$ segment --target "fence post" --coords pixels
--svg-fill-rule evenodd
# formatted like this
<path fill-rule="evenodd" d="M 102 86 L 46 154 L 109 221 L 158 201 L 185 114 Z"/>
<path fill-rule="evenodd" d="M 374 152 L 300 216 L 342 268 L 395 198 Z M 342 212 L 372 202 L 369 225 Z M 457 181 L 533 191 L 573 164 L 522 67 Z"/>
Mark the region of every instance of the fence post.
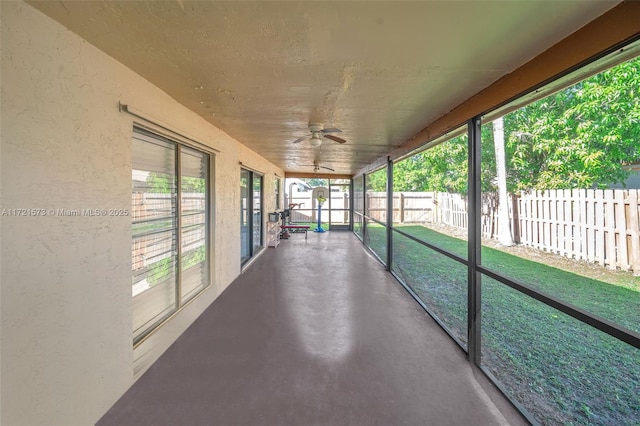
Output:
<path fill-rule="evenodd" d="M 404 193 L 400 192 L 399 195 L 399 221 L 400 223 L 404 223 L 405 217 L 404 195 Z"/>
<path fill-rule="evenodd" d="M 513 235 L 513 239 L 516 244 L 520 244 L 520 233 L 519 218 L 518 199 L 517 195 L 511 192 L 510 197 L 512 208 L 512 219 L 511 217 L 512 222 L 511 226 Z"/>
<path fill-rule="evenodd" d="M 635 190 L 629 190 L 629 214 L 627 218 L 627 224 L 626 228 L 630 231 L 631 244 L 630 263 L 635 276 L 640 276 L 640 227 L 638 197 L 640 190 Z"/>
<path fill-rule="evenodd" d="M 614 197 L 616 201 L 616 228 L 615 232 L 619 235 L 617 248 L 618 254 L 618 266 L 623 270 L 628 271 L 630 268 L 630 264 L 627 249 L 627 239 L 625 203 L 624 190 L 614 190 Z"/>
<path fill-rule="evenodd" d="M 605 211 L 604 190 L 597 190 L 595 193 L 595 206 L 596 218 L 595 222 L 596 230 L 596 239 L 595 243 L 596 249 L 596 259 L 600 266 L 604 267 L 605 265 Z"/>
<path fill-rule="evenodd" d="M 606 209 L 606 214 L 605 214 L 607 238 L 606 243 L 606 263 L 608 264 L 608 268 L 615 270 L 617 263 L 615 245 L 615 234 L 614 221 L 615 213 L 613 191 L 605 191 Z"/>

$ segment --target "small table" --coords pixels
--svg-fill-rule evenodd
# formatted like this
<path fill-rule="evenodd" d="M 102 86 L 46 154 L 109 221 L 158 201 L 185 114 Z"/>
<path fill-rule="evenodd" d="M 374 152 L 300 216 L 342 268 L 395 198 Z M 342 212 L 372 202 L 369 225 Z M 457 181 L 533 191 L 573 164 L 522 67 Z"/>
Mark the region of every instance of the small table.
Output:
<path fill-rule="evenodd" d="M 307 231 L 308 231 L 310 227 L 305 225 L 281 225 L 280 228 L 284 231 L 288 231 L 292 233 L 304 232 L 305 234 L 305 241 L 307 238 Z"/>

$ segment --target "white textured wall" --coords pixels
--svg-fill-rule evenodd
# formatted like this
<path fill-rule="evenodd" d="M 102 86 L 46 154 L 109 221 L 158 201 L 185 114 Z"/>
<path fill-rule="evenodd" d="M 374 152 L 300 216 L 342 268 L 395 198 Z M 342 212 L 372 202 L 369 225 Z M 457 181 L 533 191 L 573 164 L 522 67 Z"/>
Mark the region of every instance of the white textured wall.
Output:
<path fill-rule="evenodd" d="M 118 101 L 129 104 L 221 151 L 215 158 L 215 284 L 133 352 L 131 326 L 131 229 L 129 217 L 0 217 L 0 285 L 0 378 L 1 425 L 93 424 L 134 382 L 134 357 L 143 369 L 156 359 L 240 272 L 239 191 L 239 160 L 265 172 L 265 211 L 274 210 L 273 176 L 283 172 L 185 108 L 139 76 L 23 2 L 1 2 L 1 51 L 0 208 L 72 209 L 93 208 L 130 208 L 132 116 L 118 112 Z"/>

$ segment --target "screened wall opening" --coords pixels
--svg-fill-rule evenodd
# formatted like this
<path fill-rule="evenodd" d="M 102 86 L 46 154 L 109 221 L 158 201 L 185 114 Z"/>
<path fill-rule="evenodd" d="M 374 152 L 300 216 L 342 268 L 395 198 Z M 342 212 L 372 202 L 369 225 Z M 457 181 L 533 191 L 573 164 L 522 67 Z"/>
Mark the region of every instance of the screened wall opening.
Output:
<path fill-rule="evenodd" d="M 138 342 L 185 303 L 210 285 L 209 266 L 210 262 L 208 206 L 210 178 L 209 173 L 210 155 L 139 128 L 134 128 L 132 145 L 132 267 L 133 327 L 134 343 Z"/>
<path fill-rule="evenodd" d="M 364 242 L 369 248 L 383 264 L 387 265 L 387 202 L 388 198 L 387 189 L 387 169 L 386 167 L 365 175 L 364 180 L 365 184 L 364 221 Z"/>
<path fill-rule="evenodd" d="M 361 175 L 352 179 L 353 183 L 353 231 L 359 239 L 364 240 L 364 175 Z"/>
<path fill-rule="evenodd" d="M 329 209 L 329 230 L 347 230 L 351 229 L 351 183 L 350 179 L 329 179 L 329 196 L 327 200 Z"/>
<path fill-rule="evenodd" d="M 316 177 L 318 178 L 286 178 L 285 183 L 285 207 L 290 213 L 285 219 L 287 224 L 305 226 L 309 226 L 310 230 L 322 229 L 323 231 L 350 230 L 352 226 L 351 193 L 351 179 L 331 179 Z"/>
<path fill-rule="evenodd" d="M 640 331 L 640 231 L 638 226 L 640 185 L 629 165 L 640 163 L 640 57 L 636 57 L 498 117 L 494 114 L 482 120 L 481 175 L 481 266 L 485 269 L 583 312 L 628 333 L 637 335 Z M 482 364 L 502 383 L 509 394 L 540 422 L 574 424 L 636 424 L 640 419 L 640 350 L 482 274 Z"/>
<path fill-rule="evenodd" d="M 379 170 L 354 177 L 354 233 L 385 264 L 405 288 L 532 423 L 549 424 L 638 424 L 640 420 L 640 239 L 640 167 L 640 49 L 637 42 L 495 110 L 469 120 L 466 125 L 453 130 L 400 159 Z"/>
<path fill-rule="evenodd" d="M 329 229 L 329 219 L 330 221 L 328 196 L 329 192 L 329 180 L 322 178 L 287 178 L 285 184 L 285 206 L 289 211 L 289 215 L 286 219 L 287 223 L 293 225 L 309 226 L 311 230 L 317 229 L 319 227 L 326 231 Z M 318 198 L 318 190 L 322 195 L 320 201 Z"/>
<path fill-rule="evenodd" d="M 468 169 L 468 140 L 465 127 L 455 130 L 430 144 L 426 150 L 412 154 L 406 158 L 393 164 L 393 228 L 392 238 L 393 260 L 391 271 L 414 295 L 425 308 L 447 331 L 463 349 L 467 350 L 467 307 L 468 291 L 467 287 L 468 269 L 467 257 L 468 211 L 467 183 Z"/>

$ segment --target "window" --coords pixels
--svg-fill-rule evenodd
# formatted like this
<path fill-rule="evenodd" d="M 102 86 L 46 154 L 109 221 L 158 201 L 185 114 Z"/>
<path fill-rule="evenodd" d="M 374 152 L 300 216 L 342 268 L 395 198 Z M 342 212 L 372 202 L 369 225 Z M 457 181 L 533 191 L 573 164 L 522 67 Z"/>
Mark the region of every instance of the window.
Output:
<path fill-rule="evenodd" d="M 278 211 L 281 207 L 280 193 L 281 179 L 277 178 L 275 180 L 275 207 Z"/>
<path fill-rule="evenodd" d="M 133 326 L 134 344 L 139 341 L 168 317 L 209 285 L 209 258 L 210 254 L 208 233 L 209 175 L 210 155 L 135 127 L 133 136 L 132 177 L 132 267 Z"/>

